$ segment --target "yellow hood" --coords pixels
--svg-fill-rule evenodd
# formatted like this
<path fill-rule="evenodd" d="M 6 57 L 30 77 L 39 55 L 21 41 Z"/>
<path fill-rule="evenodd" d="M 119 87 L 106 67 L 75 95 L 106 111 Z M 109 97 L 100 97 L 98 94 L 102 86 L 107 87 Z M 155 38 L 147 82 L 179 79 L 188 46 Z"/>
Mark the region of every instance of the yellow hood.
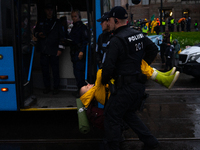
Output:
<path fill-rule="evenodd" d="M 99 69 L 97 73 L 96 79 L 95 86 L 93 87 L 83 95 L 80 98 L 84 106 L 87 108 L 92 100 L 95 98 L 95 100 L 102 104 L 103 105 L 105 104 L 106 94 L 106 88 L 110 88 L 109 87 L 107 84 L 106 86 L 101 84 L 102 74 L 102 69 Z M 109 98 L 110 96 L 110 92 L 109 90 L 108 97 Z"/>

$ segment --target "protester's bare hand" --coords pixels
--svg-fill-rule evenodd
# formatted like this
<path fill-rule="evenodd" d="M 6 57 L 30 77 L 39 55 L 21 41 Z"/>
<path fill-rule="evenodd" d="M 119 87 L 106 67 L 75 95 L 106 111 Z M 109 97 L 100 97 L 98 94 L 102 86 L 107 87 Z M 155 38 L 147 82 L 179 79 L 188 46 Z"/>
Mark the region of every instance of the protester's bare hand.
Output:
<path fill-rule="evenodd" d="M 58 50 L 57 52 L 57 56 L 60 56 L 62 52 L 63 51 Z"/>
<path fill-rule="evenodd" d="M 79 52 L 79 53 L 78 57 L 80 61 L 83 57 L 83 52 Z"/>

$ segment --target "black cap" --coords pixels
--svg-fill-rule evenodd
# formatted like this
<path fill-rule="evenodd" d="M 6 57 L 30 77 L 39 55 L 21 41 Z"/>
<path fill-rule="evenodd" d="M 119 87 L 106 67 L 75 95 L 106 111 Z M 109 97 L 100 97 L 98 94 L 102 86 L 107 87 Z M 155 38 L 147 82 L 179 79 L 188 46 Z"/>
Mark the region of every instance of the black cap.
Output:
<path fill-rule="evenodd" d="M 127 12 L 123 7 L 119 6 L 114 6 L 116 7 L 113 7 L 109 13 L 109 14 L 108 18 L 112 17 L 120 19 L 127 19 L 128 17 L 128 13 Z"/>
<path fill-rule="evenodd" d="M 99 22 L 103 22 L 107 20 L 108 20 L 108 16 L 109 12 L 105 12 L 101 17 L 101 18 L 96 21 Z"/>
<path fill-rule="evenodd" d="M 49 3 L 45 5 L 45 9 L 53 9 L 53 5 L 50 3 Z"/>

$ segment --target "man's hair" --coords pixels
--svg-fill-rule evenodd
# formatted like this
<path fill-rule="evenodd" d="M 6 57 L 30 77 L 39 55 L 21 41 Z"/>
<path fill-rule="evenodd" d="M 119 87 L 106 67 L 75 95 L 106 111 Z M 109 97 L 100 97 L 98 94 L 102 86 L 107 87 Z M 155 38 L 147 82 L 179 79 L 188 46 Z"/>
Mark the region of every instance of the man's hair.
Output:
<path fill-rule="evenodd" d="M 80 19 L 81 19 L 81 14 L 79 10 L 77 9 L 73 10 L 72 9 L 71 15 L 73 13 L 77 13 Z"/>

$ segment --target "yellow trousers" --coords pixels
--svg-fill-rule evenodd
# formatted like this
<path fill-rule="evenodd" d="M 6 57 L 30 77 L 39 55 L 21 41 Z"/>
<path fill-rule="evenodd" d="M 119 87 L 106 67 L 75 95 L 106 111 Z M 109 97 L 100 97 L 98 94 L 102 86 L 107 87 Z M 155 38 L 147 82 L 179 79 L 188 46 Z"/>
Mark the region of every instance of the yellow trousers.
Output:
<path fill-rule="evenodd" d="M 110 88 L 109 87 L 107 84 L 106 86 L 101 84 L 102 74 L 102 69 L 99 69 L 96 76 L 95 86 L 88 91 L 83 95 L 80 98 L 84 106 L 87 108 L 92 100 L 95 98 L 95 100 L 96 100 L 103 105 L 105 104 L 106 90 L 106 88 Z M 149 79 L 152 75 L 154 71 L 152 67 L 149 66 L 146 62 L 147 61 L 142 60 L 141 65 L 141 67 L 142 73 L 146 75 L 148 80 Z M 110 94 L 110 91 L 109 91 L 107 96 L 109 96 L 106 98 L 109 98 Z"/>

